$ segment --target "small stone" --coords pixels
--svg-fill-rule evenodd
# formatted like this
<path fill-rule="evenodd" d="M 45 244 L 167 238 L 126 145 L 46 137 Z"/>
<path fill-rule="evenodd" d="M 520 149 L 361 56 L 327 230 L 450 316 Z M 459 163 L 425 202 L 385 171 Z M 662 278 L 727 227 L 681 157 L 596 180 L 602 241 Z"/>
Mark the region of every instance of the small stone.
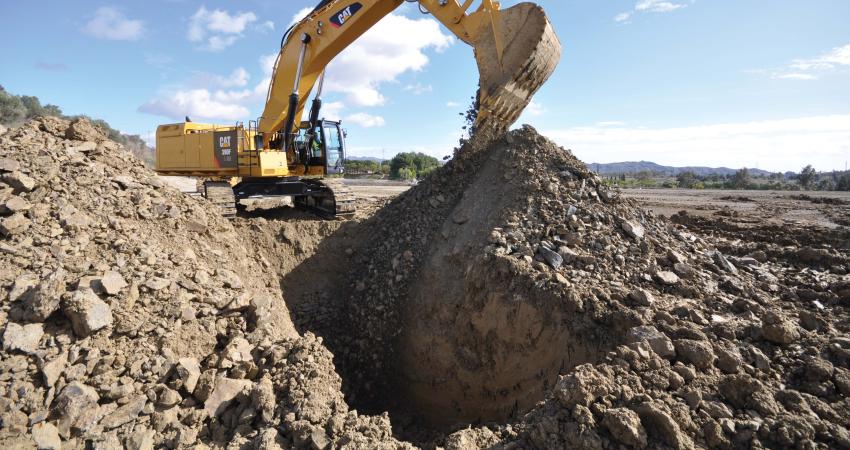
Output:
<path fill-rule="evenodd" d="M 716 358 L 712 348 L 708 342 L 688 339 L 679 339 L 674 343 L 679 359 L 687 363 L 691 363 L 698 368 L 703 369 L 707 369 L 712 366 Z"/>
<path fill-rule="evenodd" d="M 251 352 L 253 349 L 249 342 L 242 337 L 236 336 L 227 344 L 221 354 L 221 359 L 219 365 L 220 368 L 231 368 L 242 362 L 248 361 L 252 360 Z"/>
<path fill-rule="evenodd" d="M 41 422 L 33 425 L 31 432 L 33 438 L 39 450 L 61 450 L 61 441 L 58 430 L 51 422 Z"/>
<path fill-rule="evenodd" d="M 614 439 L 619 442 L 633 448 L 644 448 L 647 444 L 647 437 L 646 432 L 637 413 L 627 408 L 610 408 L 604 412 L 602 423 L 608 430 Z"/>
<path fill-rule="evenodd" d="M 81 337 L 85 337 L 96 331 L 113 324 L 113 317 L 110 307 L 89 289 L 82 289 L 74 292 L 63 304 L 63 313 L 68 317 L 72 324 L 75 334 Z"/>
<path fill-rule="evenodd" d="M 35 180 L 27 175 L 16 171 L 2 175 L 3 181 L 14 189 L 16 193 L 20 193 L 29 192 L 33 190 L 37 184 Z"/>
<path fill-rule="evenodd" d="M 147 397 L 143 396 L 138 396 L 114 411 L 102 419 L 100 423 L 106 430 L 110 430 L 130 422 L 136 419 L 142 411 L 147 401 Z"/>
<path fill-rule="evenodd" d="M 125 442 L 126 450 L 154 450 L 154 440 L 155 432 L 156 431 L 137 426 L 136 429 Z"/>
<path fill-rule="evenodd" d="M 656 280 L 660 283 L 666 285 L 670 285 L 670 286 L 678 284 L 680 280 L 679 277 L 675 273 L 667 271 L 657 271 L 654 275 Z"/>
<path fill-rule="evenodd" d="M 23 301 L 23 320 L 35 322 L 43 322 L 60 307 L 61 296 L 65 293 L 66 287 L 65 283 L 66 273 L 64 269 L 58 268 L 36 286 Z"/>
<path fill-rule="evenodd" d="M 26 216 L 21 213 L 16 213 L 13 215 L 0 220 L 0 234 L 8 236 L 13 236 L 28 230 L 31 225 L 31 221 Z"/>
<path fill-rule="evenodd" d="M 560 268 L 564 261 L 561 255 L 551 250 L 544 247 L 539 248 L 539 252 L 543 257 L 548 265 L 552 268 L 556 270 Z"/>
<path fill-rule="evenodd" d="M 13 196 L 7 200 L 0 205 L 0 213 L 7 214 L 22 212 L 30 209 L 31 207 L 30 203 L 22 197 L 18 196 Z"/>
<path fill-rule="evenodd" d="M 43 328 L 41 324 L 30 324 L 22 326 L 13 322 L 8 322 L 3 335 L 3 349 L 9 351 L 18 351 L 29 354 L 33 354 L 37 350 L 39 342 L 44 333 Z"/>
<path fill-rule="evenodd" d="M 232 271 L 228 270 L 221 269 L 217 271 L 217 275 L 225 286 L 234 289 L 238 290 L 244 287 L 243 283 L 236 273 Z"/>
<path fill-rule="evenodd" d="M 211 417 L 215 417 L 222 413 L 226 409 L 230 402 L 236 398 L 240 394 L 249 390 L 253 383 L 249 380 L 237 379 L 233 379 L 222 377 L 218 377 L 215 382 L 215 386 L 211 393 L 204 403 L 204 408 Z"/>
<path fill-rule="evenodd" d="M 20 165 L 17 161 L 7 158 L 0 158 L 0 172 L 16 172 L 20 170 Z"/>
<path fill-rule="evenodd" d="M 157 397 L 157 405 L 161 407 L 168 408 L 176 405 L 182 401 L 182 398 L 178 392 L 163 386 Z"/>
<path fill-rule="evenodd" d="M 743 364 L 743 358 L 737 348 L 729 348 L 718 346 L 715 351 L 717 358 L 715 365 L 724 372 L 728 374 L 733 374 L 738 373 Z"/>
<path fill-rule="evenodd" d="M 629 298 L 634 301 L 636 305 L 643 306 L 651 306 L 655 301 L 654 297 L 649 291 L 642 289 L 636 289 L 629 294 Z"/>
<path fill-rule="evenodd" d="M 180 385 L 190 394 L 194 392 L 201 374 L 199 362 L 194 358 L 181 358 L 178 361 L 174 369 L 176 375 L 180 381 Z"/>
<path fill-rule="evenodd" d="M 636 240 L 640 240 L 644 238 L 645 234 L 645 228 L 638 223 L 634 221 L 624 221 L 621 226 L 624 231 L 631 237 Z"/>
<path fill-rule="evenodd" d="M 737 268 L 721 253 L 719 251 L 715 251 L 712 255 L 712 257 L 715 263 L 719 267 L 724 271 L 735 274 L 738 272 Z"/>
<path fill-rule="evenodd" d="M 675 357 L 676 353 L 675 347 L 668 336 L 660 332 L 655 326 L 639 326 L 629 330 L 626 337 L 626 343 L 647 342 L 654 352 L 662 358 L 671 359 Z"/>
<path fill-rule="evenodd" d="M 153 291 L 159 291 L 171 285 L 171 281 L 164 279 L 155 277 L 147 280 L 144 285 Z"/>
<path fill-rule="evenodd" d="M 666 412 L 658 406 L 651 403 L 646 403 L 633 408 L 639 415 L 644 426 L 652 432 L 657 435 L 667 444 L 673 448 L 679 450 L 690 449 L 694 447 L 692 441 L 681 429 L 676 421 Z"/>
<path fill-rule="evenodd" d="M 785 345 L 790 344 L 798 340 L 801 337 L 799 331 L 794 323 L 790 321 L 782 320 L 777 323 L 767 324 L 762 327 L 762 333 L 765 339 L 770 342 L 779 345 Z"/>
<path fill-rule="evenodd" d="M 66 437 L 70 436 L 71 427 L 85 425 L 93 408 L 96 409 L 99 398 L 95 389 L 78 381 L 73 381 L 64 387 L 54 402 L 53 412 L 58 419 L 57 427 L 61 436 Z"/>
<path fill-rule="evenodd" d="M 67 364 L 67 352 L 61 352 L 59 356 L 49 362 L 43 364 L 41 371 L 44 382 L 47 387 L 53 387 L 61 375 L 64 371 Z"/>
<path fill-rule="evenodd" d="M 103 290 L 109 295 L 113 296 L 119 294 L 121 290 L 128 286 L 128 284 L 120 273 L 113 271 L 108 271 L 99 279 L 99 283 Z"/>
<path fill-rule="evenodd" d="M 813 382 L 824 382 L 829 380 L 833 377 L 834 368 L 833 364 L 829 361 L 822 358 L 813 358 L 807 362 L 805 370 L 806 379 Z"/>

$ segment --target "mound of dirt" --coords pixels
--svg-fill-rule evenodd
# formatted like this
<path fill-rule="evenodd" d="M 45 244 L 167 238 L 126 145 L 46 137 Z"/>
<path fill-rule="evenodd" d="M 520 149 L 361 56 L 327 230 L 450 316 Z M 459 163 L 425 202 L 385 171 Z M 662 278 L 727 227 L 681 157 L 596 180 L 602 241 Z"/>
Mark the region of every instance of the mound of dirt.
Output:
<path fill-rule="evenodd" d="M 349 396 L 358 406 L 414 418 L 412 423 L 451 431 L 453 425 L 508 421 L 511 425 L 476 429 L 449 436 L 447 442 L 544 448 L 642 446 L 693 447 L 850 445 L 848 387 L 850 344 L 847 334 L 848 279 L 834 276 L 812 298 L 783 280 L 785 268 L 769 261 L 723 255 L 715 245 L 618 197 L 570 153 L 525 127 L 483 149 L 467 148 L 437 173 L 383 209 L 363 225 L 381 240 L 360 250 L 348 287 L 353 292 L 342 308 L 338 327 L 349 329 L 342 336 L 328 337 L 331 349 L 339 356 Z"/>
<path fill-rule="evenodd" d="M 270 263 L 243 242 L 244 237 L 209 204 L 168 187 L 151 171 L 84 118 L 71 123 L 53 118 L 39 118 L 0 136 L 0 319 L 3 328 L 0 371 L 0 448 L 185 448 L 241 448 L 248 443 L 256 448 L 352 446 L 397 448 L 387 417 L 360 417 L 347 409 L 328 350 L 312 335 L 299 336 L 290 319 L 276 278 L 268 275 Z"/>

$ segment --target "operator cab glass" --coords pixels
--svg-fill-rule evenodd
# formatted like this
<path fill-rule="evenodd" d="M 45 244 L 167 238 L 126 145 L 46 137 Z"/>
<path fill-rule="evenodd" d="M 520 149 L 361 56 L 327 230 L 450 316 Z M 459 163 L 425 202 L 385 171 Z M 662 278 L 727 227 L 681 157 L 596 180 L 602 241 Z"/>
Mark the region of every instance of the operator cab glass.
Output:
<path fill-rule="evenodd" d="M 340 124 L 336 122 L 324 121 L 323 123 L 325 142 L 325 149 L 327 157 L 326 162 L 327 173 L 332 174 L 339 174 L 344 172 L 344 141 Z"/>

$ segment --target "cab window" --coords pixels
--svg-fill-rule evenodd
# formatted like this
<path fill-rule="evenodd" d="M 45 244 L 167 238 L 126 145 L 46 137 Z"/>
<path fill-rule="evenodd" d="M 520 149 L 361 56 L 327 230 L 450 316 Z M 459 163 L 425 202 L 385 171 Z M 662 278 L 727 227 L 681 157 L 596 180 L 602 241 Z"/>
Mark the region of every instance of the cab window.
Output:
<path fill-rule="evenodd" d="M 324 125 L 325 131 L 325 136 L 327 140 L 326 150 L 327 148 L 327 167 L 336 167 L 341 165 L 343 154 L 342 142 L 341 142 L 339 129 L 336 124 L 327 123 Z"/>

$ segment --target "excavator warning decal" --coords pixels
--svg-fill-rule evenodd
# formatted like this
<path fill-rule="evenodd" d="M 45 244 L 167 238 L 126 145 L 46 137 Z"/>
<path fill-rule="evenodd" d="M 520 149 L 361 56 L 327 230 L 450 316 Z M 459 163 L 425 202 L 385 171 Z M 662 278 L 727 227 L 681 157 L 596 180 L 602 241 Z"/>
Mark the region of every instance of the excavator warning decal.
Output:
<path fill-rule="evenodd" d="M 360 2 L 355 2 L 333 15 L 330 19 L 331 24 L 336 28 L 340 28 L 363 7 Z"/>

